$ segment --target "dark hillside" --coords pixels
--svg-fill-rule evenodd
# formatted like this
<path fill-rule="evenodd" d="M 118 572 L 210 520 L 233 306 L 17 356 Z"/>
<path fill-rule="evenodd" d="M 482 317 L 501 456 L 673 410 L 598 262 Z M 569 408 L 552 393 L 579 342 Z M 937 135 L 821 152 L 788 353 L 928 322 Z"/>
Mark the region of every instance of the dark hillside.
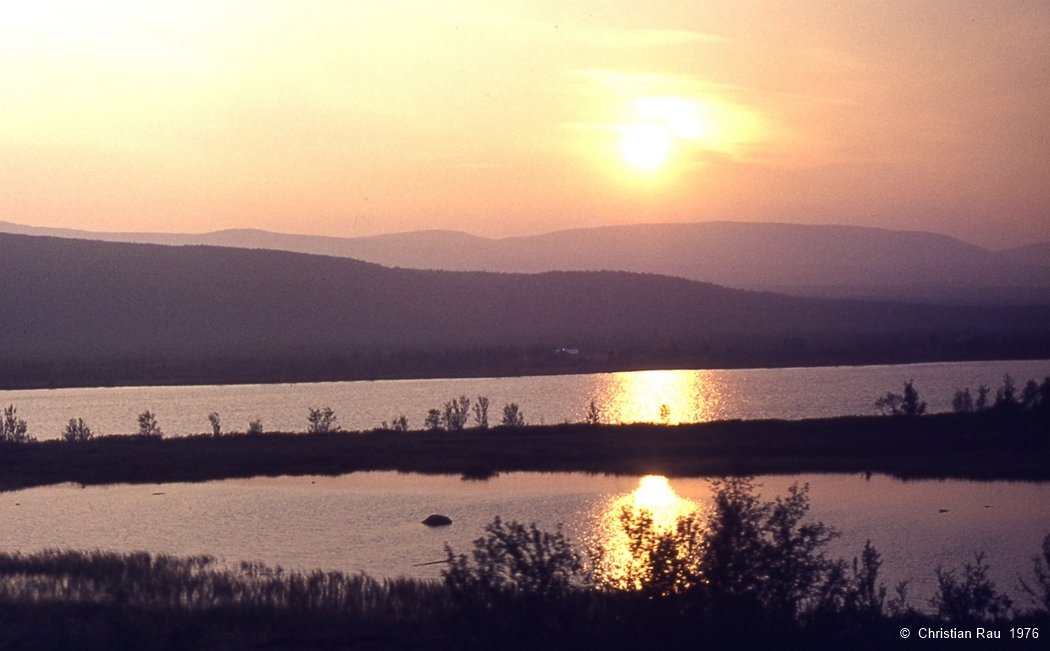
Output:
<path fill-rule="evenodd" d="M 396 351 L 402 360 L 440 353 L 447 356 L 499 349 L 510 355 L 565 346 L 616 356 L 623 350 L 662 347 L 670 351 L 735 350 L 741 355 L 771 346 L 810 347 L 787 362 L 797 363 L 825 348 L 898 340 L 935 342 L 946 357 L 999 354 L 986 346 L 1009 347 L 1013 356 L 1042 355 L 1050 333 L 1050 307 L 977 308 L 806 299 L 736 290 L 670 277 L 620 272 L 551 272 L 533 275 L 391 269 L 357 260 L 274 251 L 198 246 L 173 247 L 0 234 L 0 357 L 8 386 L 18 385 L 17 369 L 78 362 L 91 366 L 194 363 L 204 360 L 312 360 Z M 405 375 L 386 361 L 378 376 Z M 755 353 L 751 362 L 766 365 L 773 362 Z M 432 369 L 429 374 L 455 373 L 455 369 Z"/>
<path fill-rule="evenodd" d="M 999 252 L 999 255 L 1019 263 L 1034 265 L 1050 268 L 1050 242 L 1041 242 L 1005 250 Z"/>

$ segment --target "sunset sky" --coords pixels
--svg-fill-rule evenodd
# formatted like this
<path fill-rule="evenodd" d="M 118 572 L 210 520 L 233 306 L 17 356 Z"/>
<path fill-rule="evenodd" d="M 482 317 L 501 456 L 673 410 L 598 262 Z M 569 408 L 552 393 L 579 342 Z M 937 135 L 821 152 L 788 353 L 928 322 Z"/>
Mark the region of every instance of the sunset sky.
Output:
<path fill-rule="evenodd" d="M 117 231 L 201 232 L 236 227 L 343 236 L 444 228 L 491 236 L 530 234 L 581 226 L 719 220 L 837 223 L 936 231 L 995 248 L 1050 239 L 1050 2 L 1000 0 L 806 0 L 788 3 L 740 0 L 515 2 L 466 0 L 357 2 L 226 0 L 168 3 L 104 0 L 92 2 L 0 2 L 0 220 L 40 226 Z"/>

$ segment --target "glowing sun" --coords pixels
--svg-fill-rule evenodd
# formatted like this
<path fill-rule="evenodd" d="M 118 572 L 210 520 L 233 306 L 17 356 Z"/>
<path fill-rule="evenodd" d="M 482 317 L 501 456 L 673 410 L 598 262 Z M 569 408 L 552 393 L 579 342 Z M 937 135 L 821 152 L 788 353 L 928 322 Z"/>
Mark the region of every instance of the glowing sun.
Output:
<path fill-rule="evenodd" d="M 638 124 L 624 127 L 624 136 L 621 146 L 621 154 L 627 162 L 635 167 L 645 170 L 655 169 L 664 163 L 671 151 L 673 142 L 671 133 L 665 127 L 649 124 Z"/>
<path fill-rule="evenodd" d="M 638 122 L 620 127 L 623 134 L 620 152 L 626 162 L 639 169 L 649 171 L 659 168 L 667 161 L 674 148 L 676 140 L 699 140 L 706 134 L 707 126 L 700 117 L 696 102 L 684 99 L 672 97 L 647 97 L 635 102 L 634 109 Z"/>

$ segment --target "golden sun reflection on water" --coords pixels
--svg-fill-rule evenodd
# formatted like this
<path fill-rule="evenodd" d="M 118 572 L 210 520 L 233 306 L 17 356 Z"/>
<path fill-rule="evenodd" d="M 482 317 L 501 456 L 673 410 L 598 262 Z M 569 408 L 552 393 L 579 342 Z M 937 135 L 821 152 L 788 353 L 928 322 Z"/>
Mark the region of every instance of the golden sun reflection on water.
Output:
<path fill-rule="evenodd" d="M 673 531 L 680 518 L 699 514 L 700 505 L 675 493 L 666 477 L 651 475 L 642 478 L 637 489 L 632 492 L 610 500 L 596 516 L 592 535 L 596 544 L 591 546 L 602 549 L 602 555 L 594 559 L 596 574 L 607 584 L 622 589 L 639 589 L 647 560 L 644 556 L 644 550 L 639 550 L 637 540 L 633 540 L 625 530 L 624 517 L 637 521 L 640 515 L 652 518 L 652 532 L 657 535 L 666 534 Z"/>
<path fill-rule="evenodd" d="M 609 374 L 603 377 L 603 385 L 596 388 L 595 392 L 600 398 L 597 402 L 606 422 L 617 423 L 648 422 L 674 424 L 710 421 L 720 417 L 722 390 L 710 375 L 701 371 L 687 371 L 669 370 Z"/>

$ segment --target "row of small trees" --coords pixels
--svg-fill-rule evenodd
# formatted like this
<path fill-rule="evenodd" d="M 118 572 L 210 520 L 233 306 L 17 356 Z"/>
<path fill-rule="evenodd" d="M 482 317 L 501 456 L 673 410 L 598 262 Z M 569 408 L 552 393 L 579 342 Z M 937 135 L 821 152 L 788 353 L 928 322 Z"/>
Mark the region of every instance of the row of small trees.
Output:
<path fill-rule="evenodd" d="M 442 430 L 452 432 L 463 431 L 472 419 L 475 427 L 483 430 L 490 428 L 489 415 L 490 401 L 486 396 L 479 396 L 473 404 L 468 397 L 462 395 L 443 404 L 442 408 L 429 410 L 424 420 L 424 428 L 431 431 Z M 0 425 L 0 442 L 19 443 L 34 442 L 35 438 L 28 435 L 26 421 L 17 416 L 17 410 L 13 405 L 4 409 Z M 308 408 L 307 432 L 311 434 L 337 433 L 342 431 L 337 416 L 330 406 Z M 155 414 L 148 409 L 137 415 L 138 436 L 151 439 L 162 438 L 164 434 Z M 83 442 L 93 438 L 92 429 L 80 418 L 71 419 L 62 434 L 62 439 L 69 442 Z M 498 425 L 507 428 L 521 428 L 527 425 L 524 414 L 518 404 L 513 402 L 505 405 Z M 219 437 L 232 433 L 224 431 L 221 417 L 218 412 L 212 412 L 207 416 L 212 436 Z M 409 431 L 409 420 L 401 413 L 390 422 L 384 421 L 380 428 L 385 430 Z M 594 425 L 601 423 L 601 412 L 592 400 L 585 422 Z M 264 433 L 262 419 L 254 419 L 249 421 L 246 433 L 254 435 Z"/>
<path fill-rule="evenodd" d="M 489 398 L 479 395 L 474 405 L 464 394 L 445 403 L 442 408 L 429 410 L 424 425 L 427 430 L 463 431 L 472 417 L 475 428 L 484 430 L 489 428 Z M 518 404 L 513 402 L 504 405 L 499 426 L 506 428 L 521 428 L 527 425 L 523 412 Z M 591 400 L 583 423 L 589 425 L 600 425 L 603 421 L 603 415 L 595 401 Z M 407 430 L 407 422 L 402 414 L 399 418 L 401 427 L 396 426 L 392 429 Z M 665 405 L 661 405 L 661 418 L 666 422 L 669 418 L 669 414 L 665 416 L 663 412 L 670 409 Z M 384 421 L 383 430 L 389 426 Z M 395 420 L 395 426 L 399 421 Z"/>
<path fill-rule="evenodd" d="M 1005 414 L 1029 413 L 1050 415 L 1050 376 L 1040 383 L 1030 378 L 1020 390 L 1011 375 L 1005 375 L 1002 387 L 997 390 L 994 401 L 990 400 L 991 390 L 985 385 L 979 385 L 975 398 L 968 387 L 957 391 L 952 401 L 953 411 L 957 413 L 972 413 L 990 411 Z M 465 394 L 444 403 L 442 407 L 429 410 L 424 420 L 424 429 L 456 432 L 463 431 L 471 419 L 477 429 L 489 429 L 490 400 L 480 395 L 473 404 Z M 888 392 L 875 401 L 875 408 L 888 415 L 914 417 L 926 414 L 927 403 L 921 400 L 912 380 L 908 380 L 900 393 Z M 0 420 L 0 443 L 27 443 L 37 440 L 28 434 L 26 421 L 18 417 L 16 408 L 9 404 Z M 308 408 L 307 432 L 313 434 L 342 432 L 335 412 L 330 406 Z M 137 415 L 138 435 L 144 438 L 162 438 L 163 433 L 154 413 L 148 410 Z M 70 419 L 61 437 L 70 443 L 90 440 L 94 434 L 81 418 Z M 518 403 L 505 404 L 499 425 L 506 428 L 520 428 L 527 424 Z M 409 423 L 406 415 L 400 414 L 390 422 L 384 421 L 380 428 L 398 431 L 409 431 Z M 584 423 L 596 426 L 602 422 L 602 413 L 592 399 Z M 216 411 L 207 416 L 214 437 L 224 435 L 220 416 Z M 256 435 L 264 432 L 261 419 L 253 419 L 248 424 L 247 433 Z M 661 404 L 661 421 L 669 422 L 669 408 Z"/>
<path fill-rule="evenodd" d="M 36 438 L 28 434 L 28 427 L 25 420 L 17 416 L 17 410 L 12 404 L 3 410 L 3 416 L 0 422 L 0 443 L 28 443 L 35 442 Z M 82 418 L 71 418 L 67 424 L 61 435 L 62 440 L 73 443 L 91 440 L 95 434 Z M 139 435 L 145 437 L 160 438 L 162 433 L 154 415 L 148 410 L 138 415 Z"/>
<path fill-rule="evenodd" d="M 1030 378 L 1019 391 L 1011 375 L 1005 375 L 1002 386 L 996 391 L 994 402 L 989 400 L 991 392 L 987 386 L 979 384 L 976 397 L 972 396 L 968 387 L 957 391 L 952 401 L 953 409 L 956 413 L 967 413 L 991 410 L 1003 413 L 1014 414 L 1024 412 L 1043 412 L 1050 411 L 1050 377 L 1045 378 L 1042 384 Z"/>
<path fill-rule="evenodd" d="M 35 437 L 28 434 L 28 426 L 25 420 L 17 416 L 17 410 L 12 404 L 3 410 L 3 415 L 0 421 L 0 443 L 28 443 L 36 441 Z M 74 442 L 89 440 L 93 435 L 90 429 L 80 418 L 70 420 L 62 434 L 63 440 Z"/>
<path fill-rule="evenodd" d="M 993 402 L 990 388 L 982 384 L 978 387 L 976 397 L 970 391 L 969 387 L 957 390 L 952 401 L 952 405 L 954 413 L 973 413 L 990 411 L 1008 415 L 1024 413 L 1050 414 L 1050 376 L 1040 383 L 1030 378 L 1019 391 L 1015 381 L 1010 375 L 1005 375 L 1002 387 L 997 390 Z M 913 385 L 913 379 L 904 384 L 903 393 L 888 392 L 876 400 L 874 407 L 885 414 L 897 416 L 920 416 L 926 412 L 927 404 L 919 398 L 918 392 Z"/>
<path fill-rule="evenodd" d="M 490 400 L 485 396 L 479 396 L 473 406 L 468 396 L 462 395 L 444 403 L 443 407 L 439 409 L 430 409 L 424 421 L 424 427 L 428 430 L 443 430 L 451 432 L 463 431 L 472 416 L 476 429 L 489 429 L 489 414 Z M 524 415 L 517 403 L 509 403 L 504 406 L 500 426 L 512 428 L 519 428 L 526 425 Z M 407 429 L 407 422 L 404 421 L 404 429 Z M 403 415 L 399 418 L 404 419 Z"/>
<path fill-rule="evenodd" d="M 12 405 L 3 410 L 3 415 L 0 419 L 0 443 L 26 443 L 35 442 L 36 438 L 27 433 L 28 427 L 25 420 L 17 416 L 17 409 Z M 334 411 L 328 406 L 319 408 L 309 407 L 308 419 L 308 433 L 325 433 L 341 431 Z M 155 414 L 148 409 L 137 415 L 137 436 L 149 439 L 162 439 L 164 434 Z M 73 443 L 89 441 L 94 437 L 94 433 L 82 418 L 71 418 L 62 433 L 61 440 Z M 220 415 L 215 411 L 207 416 L 214 437 L 224 436 Z M 254 419 L 249 422 L 246 434 L 260 434 L 264 432 L 261 419 Z"/>

